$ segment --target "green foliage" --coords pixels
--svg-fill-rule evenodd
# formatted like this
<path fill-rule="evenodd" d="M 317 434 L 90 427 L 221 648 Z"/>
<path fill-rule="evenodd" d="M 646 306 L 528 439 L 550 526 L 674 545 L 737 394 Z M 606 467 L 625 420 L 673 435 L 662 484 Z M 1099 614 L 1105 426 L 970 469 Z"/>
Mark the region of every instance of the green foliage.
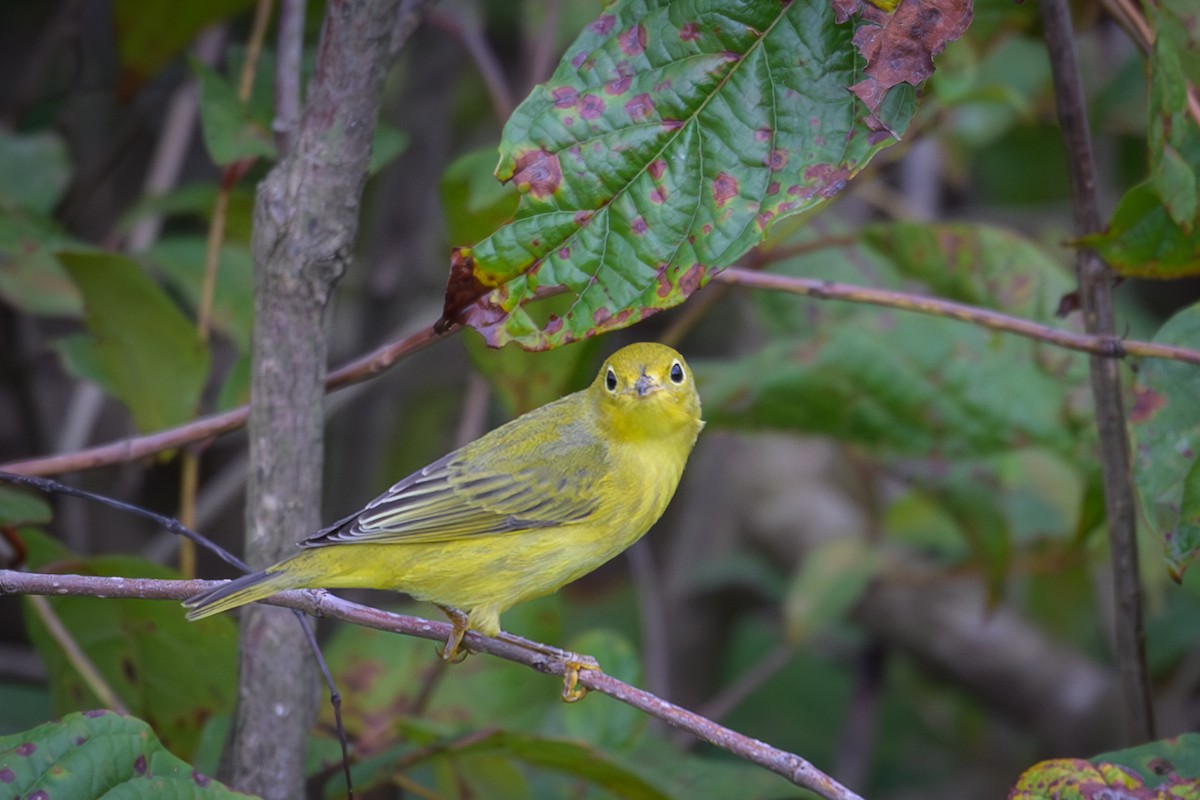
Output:
<path fill-rule="evenodd" d="M 1078 318 L 1055 315 L 1071 292 L 1068 180 L 1036 4 L 944 2 L 929 29 L 901 24 L 920 3 L 635 0 L 516 4 L 490 1 L 447 10 L 457 34 L 497 50 L 501 84 L 545 79 L 560 44 L 569 48 L 551 78 L 519 104 L 496 147 L 459 152 L 498 139 L 478 75 L 462 60 L 434 92 L 420 88 L 445 42 L 407 51 L 388 87 L 387 116 L 419 129 L 420 159 L 457 158 L 440 175 L 441 214 L 431 214 L 430 166 L 412 160 L 371 187 L 359 258 L 333 304 L 334 364 L 421 318 L 443 278 L 419 271 L 430 255 L 460 244 L 446 315 L 474 326 L 462 346 L 494 394 L 488 422 L 512 416 L 583 385 L 613 343 L 595 335 L 638 322 L 703 291 L 686 312 L 666 318 L 698 372 L 709 426 L 700 447 L 720 447 L 741 430 L 831 439 L 844 460 L 827 476 L 863 519 L 796 559 L 791 534 L 822 523 L 827 496 L 804 495 L 803 519 L 774 520 L 789 542 L 744 541 L 765 497 L 740 497 L 691 469 L 674 514 L 703 494 L 732 507 L 728 547 L 683 569 L 663 559 L 659 579 L 672 604 L 668 641 L 716 641 L 711 654 L 649 654 L 702 677 L 687 703 L 746 689 L 723 722 L 830 768 L 854 751 L 847 720 L 867 709 L 875 726 L 864 796 L 964 796 L 964 778 L 1007 782 L 1045 748 L 1022 722 L 1002 721 L 971 686 L 951 687 L 900 648 L 889 648 L 873 684 L 860 658 L 876 649 L 852 613 L 873 580 L 896 580 L 897 564 L 920 563 L 923 580 L 975 580 L 1035 631 L 1109 663 L 1096 589 L 1105 515 L 1085 356 L 960 321 L 865 305 L 704 286 L 729 264 L 950 300 L 1077 332 Z M 90 112 L 57 62 L 48 65 L 33 110 L 17 108 L 0 140 L 0 297 L 5 348 L 3 406 L 40 443 L 67 424 L 64 376 L 34 358 L 54 338 L 71 374 L 97 383 L 128 406 L 140 431 L 170 427 L 207 408 L 245 403 L 251 375 L 253 183 L 275 157 L 273 54 L 264 53 L 247 103 L 233 89 L 246 51 L 232 44 L 219 71 L 183 63 L 182 53 L 204 24 L 234 20 L 233 38 L 244 35 L 247 2 L 157 4 L 113 4 L 117 80 L 103 112 Z M 358 790 L 457 797 L 794 797 L 803 793 L 762 769 L 682 748 L 642 714 L 599 694 L 565 707 L 544 675 L 480 657 L 446 670 L 426 642 L 340 627 L 330 643 L 331 663 L 345 702 Z M 1200 272 L 1200 137 L 1187 100 L 1198 80 L 1196 16 L 1186 0 L 1145 6 L 1155 37 L 1145 60 L 1086 15 L 1077 20 L 1102 184 L 1120 199 L 1105 229 L 1070 244 L 1097 250 L 1120 275 L 1168 280 Z M 224 618 L 185 626 L 174 604 L 52 597 L 52 607 L 113 689 L 172 750 L 212 772 L 228 729 L 233 689 L 233 628 Z M 329 438 L 340 512 L 444 451 L 460 416 L 458 362 L 442 352 L 357 396 L 354 418 Z M 1148 358 L 1139 364 L 1129 412 L 1141 509 L 1177 578 L 1200 547 L 1197 368 Z M 518 608 L 504 620 L 518 633 L 595 655 L 609 673 L 642 684 L 638 602 L 616 565 L 592 589 Z M 1084 797 L 1106 790 L 1195 796 L 1192 736 L 1086 762 L 1056 762 L 1026 776 L 1014 797 L 1039 796 L 1038 782 Z M 190 184 L 153 198 L 127 198 L 145 179 L 145 108 L 189 73 L 198 77 L 203 144 L 217 170 L 186 169 Z M 6 733 L 98 702 L 29 609 L 30 634 L 47 666 L 48 687 L 0 680 L 0 730 Z M 1150 589 L 1149 647 L 1155 679 L 1178 681 L 1195 656 L 1196 577 Z M 190 318 L 200 302 L 205 242 L 219 185 L 249 168 L 232 190 L 213 308 L 213 375 Z M 35 567 L 132 576 L 173 574 L 127 556 L 77 560 L 52 541 L 21 529 Z M 133 221 L 162 215 L 164 234 L 136 261 L 91 247 L 117 248 Z M 0 524 L 46 524 L 50 509 L 31 495 L 0 490 Z M 932 79 L 863 45 L 874 37 L 916 45 L 908 57 L 935 55 Z M 310 775 L 335 775 L 338 757 L 327 710 L 312 745 Z M 1156 341 L 1200 348 L 1195 307 L 1171 317 Z M 408 133 L 381 123 L 373 146 L 372 174 L 403 150 Z M 164 749 L 140 726 L 120 734 L 164 776 Z M 667 554 L 699 541 L 667 520 L 654 535 Z M 140 725 L 131 719 L 72 717 L 36 736 L 65 736 L 82 724 Z M 929 209 L 908 205 L 913 185 L 934 189 L 933 212 L 972 222 L 921 221 Z M 175 506 L 156 474 L 141 487 L 147 503 Z M 83 748 L 78 755 L 115 768 L 137 756 Z M 762 434 L 729 456 L 732 470 L 753 463 Z M 316 62 L 316 26 L 308 25 L 302 84 Z M 47 781 L 83 774 L 65 761 L 48 767 Z M 938 55 L 971 11 L 977 16 L 966 36 Z M 1117 296 L 1132 307 L 1138 282 L 1124 281 Z M 84 72 L 89 102 L 108 87 Z M 766 653 L 781 653 L 774 675 L 760 675 Z M 663 333 L 655 319 L 634 334 L 647 340 Z M 345 794 L 336 776 L 320 787 L 327 797 Z M 928 142 L 936 164 L 917 158 Z"/>
<path fill-rule="evenodd" d="M 864 306 L 820 304 L 779 294 L 761 297 L 763 317 L 777 336 L 755 355 L 735 362 L 697 365 L 708 420 L 721 425 L 781 429 L 835 436 L 886 454 L 960 457 L 1003 452 L 1033 442 L 1069 454 L 1075 449 L 1087 409 L 1078 407 L 1077 390 L 1086 382 L 1086 364 L 1070 355 L 1045 351 L 1044 345 L 950 320 L 893 310 L 881 311 Z M 1071 285 L 1058 264 L 1030 242 L 1012 234 L 983 226 L 897 224 L 869 228 L 864 239 L 868 246 L 855 246 L 847 253 L 825 248 L 778 263 L 775 271 L 815 278 L 873 284 L 882 288 L 911 288 L 917 280 L 941 295 L 988 307 L 1004 308 L 1037 320 L 1051 320 L 1057 300 Z"/>
<path fill-rule="evenodd" d="M 183 800 L 191 798 L 245 798 L 249 796 L 232 791 L 208 777 L 193 770 L 191 766 L 167 751 L 146 722 L 102 710 L 71 714 L 24 732 L 0 737 L 0 780 L 6 791 L 16 797 L 102 797 L 126 800 L 160 798 Z"/>
<path fill-rule="evenodd" d="M 270 129 L 248 104 L 243 104 L 238 97 L 237 91 L 222 75 L 193 59 L 192 68 L 199 80 L 201 122 L 205 144 L 214 163 L 224 167 L 242 160 L 261 157 L 274 158 L 276 153 Z"/>
<path fill-rule="evenodd" d="M 60 253 L 58 257 L 84 296 L 87 326 L 91 336 L 77 336 L 60 341 L 60 352 L 75 375 L 95 381 L 126 404 L 140 430 L 147 431 L 168 427 L 193 418 L 208 373 L 209 353 L 196 335 L 195 327 L 157 285 L 132 261 L 121 256 L 98 253 Z"/>
<path fill-rule="evenodd" d="M 233 624 L 225 617 L 194 624 L 186 621 L 177 605 L 148 600 L 112 599 L 101 601 L 83 597 L 50 597 L 50 607 L 74 642 L 94 664 L 102 677 L 132 713 L 150 723 L 166 747 L 182 757 L 191 757 L 206 718 L 232 708 L 236 670 L 236 638 Z M 72 559 L 60 546 L 28 528 L 22 534 L 30 550 L 30 568 L 49 571 L 66 566 L 73 573 L 93 575 L 171 579 L 180 577 L 176 571 L 130 556 L 101 556 L 85 560 Z M 39 615 L 25 603 L 25 622 L 50 676 L 52 705 L 57 716 L 97 707 L 99 700 L 50 634 Z"/>
<path fill-rule="evenodd" d="M 1194 275 L 1200 272 L 1200 227 L 1183 228 L 1173 219 L 1149 181 L 1130 188 L 1121 199 L 1106 230 L 1102 233 L 1082 237 L 1081 244 L 1094 248 L 1117 272 L 1126 276 L 1167 279 Z"/>
<path fill-rule="evenodd" d="M 43 499 L 23 490 L 16 490 L 0 484 L 0 525 L 11 526 L 31 525 L 48 522 L 52 516 L 51 508 Z"/>
<path fill-rule="evenodd" d="M 819 3 L 688 4 L 661 0 L 617 3 L 587 27 L 565 55 L 550 82 L 535 88 L 506 124 L 496 177 L 513 183 L 522 196 L 514 220 L 474 246 L 452 281 L 447 303 L 447 316 L 461 316 L 495 347 L 514 340 L 529 348 L 547 348 L 631 324 L 658 310 L 677 305 L 764 237 L 773 222 L 813 207 L 837 193 L 892 137 L 869 130 L 861 104 L 847 91 L 859 76 L 852 25 L 835 23 L 833 8 Z M 574 298 L 567 311 L 538 320 L 525 306 L 541 295 L 564 289 Z M 897 121 L 911 113 L 912 95 L 893 110 Z"/>
<path fill-rule="evenodd" d="M 436 657 L 432 643 L 359 628 L 343 627 L 329 643 L 325 651 L 336 682 L 345 692 L 343 709 L 349 734 L 368 755 L 355 766 L 354 779 L 359 792 L 396 780 L 401 774 L 434 792 L 454 797 L 464 783 L 481 796 L 518 798 L 573 795 L 587 787 L 598 797 L 678 798 L 727 796 L 718 786 L 747 785 L 738 797 L 771 798 L 794 796 L 787 783 L 774 776 L 749 780 L 744 766 L 688 756 L 649 730 L 643 713 L 595 692 L 578 704 L 562 704 L 550 681 L 525 667 L 477 657 L 448 669 Z M 619 635 L 594 629 L 567 643 L 572 650 L 596 656 L 608 674 L 637 683 L 640 670 L 635 650 Z M 555 598 L 548 598 L 515 608 L 505 619 L 510 629 L 537 640 L 557 641 L 562 637 Z M 337 750 L 331 740 L 319 747 L 322 763 L 332 763 Z M 336 797 L 343 788 L 335 777 L 325 787 L 325 797 Z M 429 693 L 424 708 L 414 708 L 424 691 Z"/>
<path fill-rule="evenodd" d="M 79 315 L 81 308 L 79 295 L 52 254 L 62 247 L 86 247 L 64 232 L 50 216 L 69 178 L 69 165 L 64 144 L 58 135 L 47 132 L 22 135 L 0 132 L 0 298 L 32 314 L 64 316 Z"/>
<path fill-rule="evenodd" d="M 1174 361 L 1148 360 L 1140 369 L 1135 387 L 1135 401 L 1129 415 L 1131 436 L 1134 447 L 1134 476 L 1142 501 L 1143 512 L 1155 531 L 1163 538 L 1166 560 L 1173 576 L 1180 578 L 1200 547 L 1200 477 L 1195 466 L 1200 448 L 1200 406 L 1194 401 L 1200 391 L 1200 372 L 1193 366 Z M 1200 348 L 1200 306 L 1191 306 L 1172 317 L 1155 336 L 1155 342 Z"/>
<path fill-rule="evenodd" d="M 815 635 L 831 624 L 842 620 L 859 600 L 872 579 L 879 573 L 884 563 L 881 553 L 870 548 L 867 543 L 856 538 L 847 537 L 833 539 L 811 550 L 792 582 L 783 603 L 783 626 L 785 638 L 794 646 L 809 643 Z"/>

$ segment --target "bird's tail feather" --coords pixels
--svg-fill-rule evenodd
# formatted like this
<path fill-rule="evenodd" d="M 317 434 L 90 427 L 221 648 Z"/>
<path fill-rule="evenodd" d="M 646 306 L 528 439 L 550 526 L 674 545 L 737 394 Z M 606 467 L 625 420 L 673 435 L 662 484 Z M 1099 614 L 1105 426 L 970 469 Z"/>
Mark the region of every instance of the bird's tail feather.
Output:
<path fill-rule="evenodd" d="M 189 609 L 186 615 L 188 620 L 196 620 L 210 616 L 270 597 L 278 592 L 301 585 L 296 575 L 285 571 L 264 571 L 243 576 L 185 601 L 184 606 Z"/>

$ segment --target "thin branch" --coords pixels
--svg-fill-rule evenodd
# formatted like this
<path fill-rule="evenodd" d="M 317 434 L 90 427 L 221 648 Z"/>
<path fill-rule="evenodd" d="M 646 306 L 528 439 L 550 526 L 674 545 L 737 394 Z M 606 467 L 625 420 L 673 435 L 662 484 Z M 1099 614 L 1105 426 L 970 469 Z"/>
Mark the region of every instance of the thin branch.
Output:
<path fill-rule="evenodd" d="M 796 653 L 796 646 L 787 642 L 779 644 L 763 658 L 758 661 L 701 706 L 700 711 L 703 715 L 716 720 L 723 719 L 791 662 Z"/>
<path fill-rule="evenodd" d="M 275 74 L 275 114 L 272 123 L 277 151 L 282 158 L 290 153 L 301 110 L 301 67 L 303 52 L 303 37 L 305 17 L 305 0 L 281 0 L 279 11 L 277 45 L 277 66 Z"/>
<path fill-rule="evenodd" d="M 1153 739 L 1155 726 L 1148 668 L 1146 661 L 1136 534 L 1136 510 L 1132 481 L 1131 457 L 1119 375 L 1114 361 L 1093 357 L 1090 363 L 1111 552 L 1116 607 L 1115 626 L 1117 657 L 1127 714 L 1128 735 L 1135 744 Z M 1039 3 L 1051 65 L 1059 121 L 1067 152 L 1077 237 L 1101 230 L 1102 222 L 1096 195 L 1096 172 L 1069 7 L 1066 0 L 1043 0 Z M 1112 337 L 1115 330 L 1111 272 L 1097 254 L 1082 248 L 1077 253 L 1077 274 L 1085 331 L 1096 336 Z"/>
<path fill-rule="evenodd" d="M 29 598 L 35 612 L 51 636 L 59 646 L 67 660 L 99 700 L 104 707 L 125 714 L 128 710 L 112 688 L 108 684 L 95 665 L 75 640 L 44 596 L 33 596 Z"/>
<path fill-rule="evenodd" d="M 778 749 L 720 725 L 703 716 L 673 704 L 597 670 L 584 670 L 579 673 L 579 683 L 591 690 L 603 693 L 686 731 L 737 756 L 768 769 L 828 800 L 862 800 L 859 796 L 799 756 Z M 0 570 L 0 594 L 28 594 L 172 600 L 183 600 L 222 583 L 215 581 L 178 581 L 132 578 L 45 574 Z M 277 595 L 263 602 L 334 618 L 365 627 L 443 642 L 450 633 L 449 623 L 401 615 L 346 601 L 321 590 L 292 590 Z M 528 666 L 540 672 L 561 677 L 565 669 L 561 662 L 517 645 L 483 636 L 472 630 L 463 640 L 470 650 Z"/>
<path fill-rule="evenodd" d="M 1062 330 L 1021 318 L 966 304 L 908 293 L 814 279 L 751 271 L 739 268 L 729 268 L 712 278 L 716 282 L 753 288 L 783 291 L 819 299 L 835 299 L 894 308 L 953 319 L 1046 342 L 1067 349 L 1085 352 L 1107 359 L 1119 359 L 1129 355 L 1174 360 L 1200 365 L 1200 352 L 1186 348 L 1125 339 L 1111 334 L 1086 335 Z"/>
<path fill-rule="evenodd" d="M 1133 0 L 1101 0 L 1107 11 L 1121 24 L 1144 55 L 1149 56 L 1152 52 L 1156 34 L 1150 27 L 1138 3 Z M 1190 84 L 1185 87 L 1188 110 L 1196 124 L 1200 126 L 1200 88 Z"/>
<path fill-rule="evenodd" d="M 961 303 L 908 293 L 814 279 L 794 277 L 730 267 L 712 279 L 724 284 L 789 292 L 818 299 L 836 299 L 882 306 L 945 317 L 1019 335 L 1107 358 L 1141 357 L 1165 359 L 1200 365 L 1200 351 L 1105 335 L 1087 335 L 1065 331 L 1006 314 Z M 0 464 L 0 469 L 27 475 L 52 475 L 125 463 L 239 429 L 245 423 L 248 407 L 244 406 L 198 419 L 181 426 L 73 452 Z M 440 335 L 431 326 L 396 342 L 389 343 L 329 374 L 325 387 L 330 391 L 359 383 L 383 373 L 401 359 L 458 330 L 457 326 Z"/>
<path fill-rule="evenodd" d="M 0 464 L 0 470 L 26 475 L 52 475 L 125 463 L 236 430 L 244 426 L 248 413 L 248 406 L 244 405 L 230 410 L 202 417 L 180 426 L 137 437 L 133 437 L 75 452 Z M 416 333 L 386 345 L 345 365 L 327 376 L 326 390 L 331 391 L 358 383 L 377 376 L 405 357 L 420 350 L 457 329 L 438 335 L 431 326 Z"/>
<path fill-rule="evenodd" d="M 498 120 L 503 122 L 511 116 L 515 103 L 499 58 L 488 42 L 477 17 L 465 18 L 468 12 L 460 10 L 453 13 L 430 12 L 428 19 L 430 23 L 444 30 L 457 40 L 474 62 L 486 87 Z"/>

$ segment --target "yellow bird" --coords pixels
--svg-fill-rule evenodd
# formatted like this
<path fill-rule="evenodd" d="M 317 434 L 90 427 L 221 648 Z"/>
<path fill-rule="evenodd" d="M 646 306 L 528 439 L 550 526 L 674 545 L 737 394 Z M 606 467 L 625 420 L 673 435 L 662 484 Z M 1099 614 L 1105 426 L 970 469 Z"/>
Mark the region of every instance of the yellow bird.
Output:
<path fill-rule="evenodd" d="M 454 627 L 441 655 L 456 661 L 462 637 L 469 628 L 494 638 L 500 631 L 500 614 L 514 605 L 552 592 L 591 571 L 631 546 L 659 519 L 673 495 L 703 422 L 693 375 L 679 352 L 662 345 L 642 342 L 620 349 L 605 362 L 591 386 L 534 410 L 490 432 L 400 481 L 365 507 L 300 543 L 303 551 L 272 566 L 187 600 L 188 618 L 194 620 L 260 600 L 290 588 L 371 588 L 396 590 L 441 606 Z"/>

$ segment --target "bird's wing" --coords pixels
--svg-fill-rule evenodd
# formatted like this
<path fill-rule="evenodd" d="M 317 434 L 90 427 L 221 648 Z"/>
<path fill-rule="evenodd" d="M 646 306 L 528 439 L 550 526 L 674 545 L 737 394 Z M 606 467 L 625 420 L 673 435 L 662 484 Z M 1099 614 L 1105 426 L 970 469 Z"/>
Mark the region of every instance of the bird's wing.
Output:
<path fill-rule="evenodd" d="M 515 457 L 495 456 L 512 452 L 497 442 L 477 442 L 465 450 L 455 451 L 396 484 L 357 513 L 335 523 L 301 544 L 306 547 L 346 543 L 412 543 L 446 541 L 461 538 L 572 524 L 585 520 L 595 510 L 597 474 L 603 471 L 604 447 L 589 441 L 573 441 L 571 436 L 556 435 L 548 442 L 518 447 Z M 554 454 L 549 459 L 538 450 L 549 449 Z"/>

